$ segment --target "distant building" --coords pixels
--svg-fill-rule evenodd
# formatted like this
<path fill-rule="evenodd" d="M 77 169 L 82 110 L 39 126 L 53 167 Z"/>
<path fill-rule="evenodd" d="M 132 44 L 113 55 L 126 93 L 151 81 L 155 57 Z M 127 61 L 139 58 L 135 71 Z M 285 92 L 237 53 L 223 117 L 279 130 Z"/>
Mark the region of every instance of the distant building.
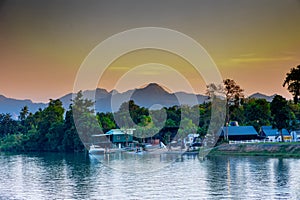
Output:
<path fill-rule="evenodd" d="M 280 133 L 278 129 L 272 128 L 272 126 L 262 126 L 260 132 L 262 137 L 264 137 L 270 141 L 274 142 L 278 142 L 282 141 L 282 139 Z M 282 133 L 285 141 L 290 141 L 292 140 L 292 136 L 290 134 L 286 129 L 282 129 Z"/>
<path fill-rule="evenodd" d="M 183 142 L 183 146 L 188 147 L 192 145 L 194 143 L 200 142 L 196 140 L 198 139 L 196 138 L 199 138 L 199 134 L 189 134 L 184 138 Z"/>
<path fill-rule="evenodd" d="M 238 121 L 231 121 L 229 124 L 229 126 L 239 126 Z"/>
<path fill-rule="evenodd" d="M 228 135 L 228 139 L 230 140 L 234 140 L 238 141 L 243 140 L 251 140 L 260 139 L 257 132 L 253 126 L 230 126 L 226 127 L 222 127 L 219 132 L 219 138 L 223 140 L 224 136 Z"/>
<path fill-rule="evenodd" d="M 192 143 L 194 142 L 195 138 L 196 138 L 200 135 L 198 134 L 188 134 L 185 139 L 185 143 L 193 144 Z"/>
<path fill-rule="evenodd" d="M 135 129 L 128 129 L 124 130 L 118 129 L 112 129 L 105 134 L 105 135 L 109 136 L 109 138 L 112 143 L 120 148 L 125 147 L 128 143 L 132 143 L 133 141 L 133 130 Z"/>
<path fill-rule="evenodd" d="M 295 130 L 297 131 L 293 131 L 292 130 L 291 135 L 293 139 L 293 141 L 298 142 L 296 141 L 300 141 L 300 130 Z"/>

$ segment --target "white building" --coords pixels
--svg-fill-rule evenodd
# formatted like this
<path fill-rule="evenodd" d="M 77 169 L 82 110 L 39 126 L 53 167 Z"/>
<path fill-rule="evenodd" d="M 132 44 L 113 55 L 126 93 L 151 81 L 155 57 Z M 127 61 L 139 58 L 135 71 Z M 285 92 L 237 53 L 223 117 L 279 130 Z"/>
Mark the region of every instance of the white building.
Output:
<path fill-rule="evenodd" d="M 261 129 L 261 136 L 262 136 L 266 137 L 264 138 L 272 142 L 278 142 L 282 141 L 281 135 L 278 129 L 271 128 L 273 127 L 271 126 L 262 126 Z M 290 141 L 291 143 L 292 138 L 290 134 L 286 129 L 282 129 L 282 133 L 285 141 Z"/>
<path fill-rule="evenodd" d="M 292 131 L 291 134 L 294 142 L 300 141 L 300 130 L 296 130 L 298 131 Z"/>

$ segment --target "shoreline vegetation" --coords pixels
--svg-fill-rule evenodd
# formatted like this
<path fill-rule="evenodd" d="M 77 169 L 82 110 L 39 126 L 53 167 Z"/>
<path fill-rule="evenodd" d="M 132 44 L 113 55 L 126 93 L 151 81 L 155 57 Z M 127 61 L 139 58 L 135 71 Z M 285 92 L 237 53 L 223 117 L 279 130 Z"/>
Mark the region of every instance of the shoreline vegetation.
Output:
<path fill-rule="evenodd" d="M 206 156 L 258 156 L 275 157 L 290 158 L 300 158 L 300 142 L 291 142 L 287 143 L 279 142 L 270 142 L 266 143 L 255 143 L 233 144 L 223 144 L 212 149 Z M 169 154 L 174 154 L 191 155 L 195 155 L 199 154 L 199 151 L 171 151 L 163 152 Z M 50 152 L 52 151 L 3 151 L 2 152 L 0 148 L 0 153 L 37 153 Z M 72 153 L 87 153 L 87 151 L 75 151 Z M 53 153 L 69 153 L 71 152 L 51 152 Z"/>
<path fill-rule="evenodd" d="M 289 157 L 300 158 L 300 142 L 269 142 L 267 143 L 255 143 L 233 144 L 223 144 L 221 145 L 216 147 L 210 151 L 208 155 L 211 156 L 221 156 L 225 155 L 244 156 L 259 156 L 280 157 Z"/>
<path fill-rule="evenodd" d="M 220 138 L 218 126 L 230 126 L 232 122 L 237 122 L 234 126 L 252 126 L 259 133 L 262 126 L 271 126 L 277 129 L 284 141 L 282 129 L 286 129 L 289 131 L 300 130 L 300 104 L 298 100 L 299 94 L 295 94 L 294 101 L 289 101 L 277 94 L 270 103 L 264 99 L 244 98 L 243 89 L 232 80 L 226 78 L 223 85 L 216 85 L 212 83 L 207 86 L 207 93 L 210 97 L 209 101 L 194 106 L 180 105 L 175 105 L 171 107 L 163 107 L 158 110 L 150 110 L 149 108 L 141 107 L 132 100 L 122 103 L 118 111 L 103 113 L 95 112 L 94 107 L 95 102 L 83 96 L 82 91 L 79 91 L 66 111 L 59 99 L 50 99 L 48 106 L 44 109 L 39 109 L 36 113 L 31 113 L 26 105 L 21 109 L 18 120 L 14 120 L 9 113 L 0 114 L 0 151 L 17 152 L 77 152 L 84 151 L 95 143 L 108 143 L 108 138 L 96 139 L 92 136 L 103 134 L 113 129 L 135 129 L 133 140 L 140 144 L 149 143 L 146 139 L 162 141 L 166 146 L 171 146 L 173 142 L 182 145 L 185 138 L 192 133 L 196 135 L 191 143 L 196 142 L 200 144 L 206 139 L 211 143 L 209 137 L 214 138 L 219 145 L 211 151 L 210 155 L 271 155 L 300 157 L 300 145 L 291 143 L 265 143 L 220 145 L 229 139 L 228 135 Z M 263 139 L 265 135 L 259 134 L 258 138 Z M 212 111 L 217 111 L 214 116 Z M 211 129 L 211 124 L 216 127 Z M 298 70 L 300 74 L 300 65 Z"/>

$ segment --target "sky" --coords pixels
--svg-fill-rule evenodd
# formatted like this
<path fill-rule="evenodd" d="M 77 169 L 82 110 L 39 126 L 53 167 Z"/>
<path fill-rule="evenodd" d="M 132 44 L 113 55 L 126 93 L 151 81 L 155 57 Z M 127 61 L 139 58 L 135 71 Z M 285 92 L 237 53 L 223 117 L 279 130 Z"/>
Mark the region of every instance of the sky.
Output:
<path fill-rule="evenodd" d="M 160 27 L 174 30 L 183 33 L 198 42 L 207 52 L 218 68 L 223 79 L 229 78 L 235 80 L 245 91 L 246 96 L 258 92 L 268 95 L 279 94 L 290 99 L 292 95 L 282 86 L 286 73 L 293 67 L 300 65 L 300 0 L 292 0 L 190 0 L 185 1 L 167 0 L 160 1 L 132 0 L 95 1 L 58 0 L 44 1 L 0 0 L 0 94 L 8 97 L 20 99 L 30 99 L 36 102 L 46 102 L 51 98 L 55 99 L 72 92 L 80 67 L 92 50 L 105 40 L 116 34 L 131 29 L 142 27 Z M 174 53 L 157 49 L 143 49 L 129 52 L 116 58 L 109 66 L 100 66 L 107 68 L 99 79 L 98 86 L 109 91 L 113 89 L 124 91 L 153 82 L 159 82 L 172 91 L 183 91 L 201 93 L 205 93 L 206 83 L 189 62 Z M 99 59 L 103 59 L 103 55 L 99 55 Z M 116 44 L 113 48 L 119 48 Z"/>

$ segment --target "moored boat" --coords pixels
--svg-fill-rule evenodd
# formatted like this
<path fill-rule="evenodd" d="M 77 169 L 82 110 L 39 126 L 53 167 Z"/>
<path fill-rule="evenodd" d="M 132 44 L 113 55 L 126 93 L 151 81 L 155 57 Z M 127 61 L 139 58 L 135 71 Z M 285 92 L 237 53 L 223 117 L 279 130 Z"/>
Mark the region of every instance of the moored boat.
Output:
<path fill-rule="evenodd" d="M 89 154 L 104 154 L 106 152 L 105 148 L 103 148 L 99 146 L 95 145 L 91 145 L 89 149 Z"/>

